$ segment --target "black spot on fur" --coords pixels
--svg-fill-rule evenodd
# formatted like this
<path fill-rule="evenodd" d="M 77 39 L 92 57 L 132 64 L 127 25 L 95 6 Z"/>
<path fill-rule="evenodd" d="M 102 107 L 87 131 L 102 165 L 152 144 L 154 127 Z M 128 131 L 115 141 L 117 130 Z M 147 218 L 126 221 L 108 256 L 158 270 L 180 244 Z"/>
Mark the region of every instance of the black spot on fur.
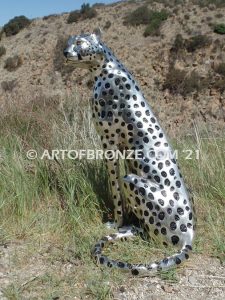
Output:
<path fill-rule="evenodd" d="M 175 235 L 174 234 L 171 238 L 171 240 L 174 246 L 175 245 L 179 243 L 179 237 Z"/>

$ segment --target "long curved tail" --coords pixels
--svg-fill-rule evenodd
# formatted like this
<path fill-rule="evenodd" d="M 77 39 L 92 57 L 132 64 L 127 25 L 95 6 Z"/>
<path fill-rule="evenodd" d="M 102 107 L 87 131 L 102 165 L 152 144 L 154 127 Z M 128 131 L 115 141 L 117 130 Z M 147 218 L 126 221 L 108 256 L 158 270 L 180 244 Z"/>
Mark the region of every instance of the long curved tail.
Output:
<path fill-rule="evenodd" d="M 121 228 L 119 232 L 104 237 L 97 242 L 93 248 L 92 255 L 97 264 L 104 265 L 111 268 L 113 267 L 129 271 L 133 275 L 143 275 L 147 276 L 153 271 L 157 271 L 167 269 L 173 266 L 177 266 L 189 258 L 189 253 L 192 249 L 191 245 L 183 245 L 182 249 L 173 255 L 165 258 L 157 262 L 146 264 L 132 264 L 111 259 L 106 256 L 102 254 L 103 249 L 106 245 L 110 243 L 114 243 L 116 240 L 120 240 L 124 241 L 137 235 L 141 231 L 133 226 L 128 228 Z"/>

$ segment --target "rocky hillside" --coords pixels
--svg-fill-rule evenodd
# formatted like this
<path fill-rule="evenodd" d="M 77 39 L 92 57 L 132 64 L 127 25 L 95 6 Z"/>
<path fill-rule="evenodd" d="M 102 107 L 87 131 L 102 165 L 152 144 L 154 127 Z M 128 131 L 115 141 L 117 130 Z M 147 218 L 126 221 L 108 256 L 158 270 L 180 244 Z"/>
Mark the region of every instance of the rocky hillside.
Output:
<path fill-rule="evenodd" d="M 146 1 L 124 1 L 111 5 L 95 5 L 97 13 L 93 18 L 79 18 L 76 22 L 68 23 L 69 12 L 59 15 L 53 15 L 33 20 L 28 26 L 14 35 L 8 36 L 3 32 L 0 42 L 0 103 L 1 111 L 5 114 L 11 106 L 20 109 L 42 99 L 48 99 L 53 105 L 74 93 L 78 93 L 77 102 L 86 105 L 91 92 L 89 88 L 90 84 L 86 71 L 75 69 L 65 65 L 62 51 L 69 35 L 78 34 L 82 31 L 90 32 L 97 26 L 103 29 L 103 40 L 125 64 L 132 72 L 141 85 L 145 95 L 167 131 L 177 134 L 178 130 L 183 133 L 189 133 L 193 125 L 197 122 L 204 122 L 209 127 L 220 133 L 225 124 L 225 43 L 222 26 L 225 22 L 225 6 L 222 1 L 203 1 L 191 0 L 157 1 L 150 0 Z M 131 13 L 146 4 L 150 10 L 156 12 L 166 12 L 166 17 L 159 23 L 150 25 L 150 34 L 143 34 L 146 30 L 146 24 L 134 25 L 128 22 L 124 22 Z M 214 29 L 218 23 L 221 27 L 221 33 Z M 152 31 L 153 25 L 157 28 Z"/>

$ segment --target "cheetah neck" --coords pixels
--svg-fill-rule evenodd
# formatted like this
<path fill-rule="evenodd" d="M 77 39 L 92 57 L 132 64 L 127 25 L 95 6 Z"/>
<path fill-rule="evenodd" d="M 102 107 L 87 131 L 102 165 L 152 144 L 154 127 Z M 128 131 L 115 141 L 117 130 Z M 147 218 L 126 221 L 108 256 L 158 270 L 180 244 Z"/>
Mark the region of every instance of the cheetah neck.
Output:
<path fill-rule="evenodd" d="M 118 73 L 119 75 L 121 71 L 128 74 L 129 77 L 132 77 L 131 73 L 127 70 L 127 69 L 114 54 L 111 49 L 107 47 L 104 43 L 101 43 L 103 57 L 101 63 L 98 65 L 91 68 L 90 70 L 93 77 L 102 77 L 104 73 L 111 71 L 118 71 Z"/>

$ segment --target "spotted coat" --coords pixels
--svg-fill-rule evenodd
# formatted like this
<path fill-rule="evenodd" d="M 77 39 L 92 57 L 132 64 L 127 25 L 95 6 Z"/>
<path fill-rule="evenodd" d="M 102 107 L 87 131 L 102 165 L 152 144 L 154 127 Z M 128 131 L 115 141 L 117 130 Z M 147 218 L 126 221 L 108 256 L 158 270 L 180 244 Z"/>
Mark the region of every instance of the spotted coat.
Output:
<path fill-rule="evenodd" d="M 116 234 L 106 236 L 96 243 L 92 251 L 93 256 L 97 262 L 103 265 L 129 270 L 133 275 L 148 274 L 150 270 L 158 270 L 177 265 L 189 257 L 189 252 L 192 248 L 192 243 L 194 235 L 194 217 L 192 200 L 186 188 L 171 147 L 165 134 L 133 76 L 102 41 L 97 33 L 73 36 L 69 39 L 67 47 L 64 52 L 68 62 L 73 63 L 75 67 L 86 68 L 90 71 L 94 79 L 93 98 L 91 103 L 93 120 L 102 142 L 103 150 L 113 150 L 138 151 L 138 156 L 126 161 L 127 173 L 123 178 L 120 173 L 119 160 L 112 157 L 106 160 L 114 206 L 114 214 L 115 222 L 119 230 Z M 154 263 L 144 264 L 132 264 L 110 259 L 102 253 L 107 243 L 111 243 L 118 239 L 125 240 L 139 233 L 140 229 L 133 227 L 124 227 L 124 217 L 128 211 L 133 213 L 149 236 L 162 239 L 165 245 L 169 243 L 179 247 L 179 251 L 173 255 Z"/>

